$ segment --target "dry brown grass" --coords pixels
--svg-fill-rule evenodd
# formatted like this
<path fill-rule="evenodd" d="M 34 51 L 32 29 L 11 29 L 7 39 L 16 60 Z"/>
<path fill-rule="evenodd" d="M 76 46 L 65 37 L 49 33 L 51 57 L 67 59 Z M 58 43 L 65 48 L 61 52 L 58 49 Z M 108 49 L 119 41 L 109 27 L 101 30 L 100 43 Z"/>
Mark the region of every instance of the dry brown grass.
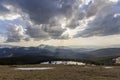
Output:
<path fill-rule="evenodd" d="M 116 66 L 115 67 L 111 69 L 106 69 L 102 67 L 104 66 L 93 66 L 95 67 L 89 66 L 69 66 L 65 65 L 67 66 L 61 65 L 16 65 L 12 66 L 0 66 L 0 80 L 120 80 L 120 67 Z M 20 67 L 55 67 L 55 69 L 51 70 L 36 71 L 28 70 L 30 71 L 25 71 L 15 70 L 15 68 L 19 68 Z"/>

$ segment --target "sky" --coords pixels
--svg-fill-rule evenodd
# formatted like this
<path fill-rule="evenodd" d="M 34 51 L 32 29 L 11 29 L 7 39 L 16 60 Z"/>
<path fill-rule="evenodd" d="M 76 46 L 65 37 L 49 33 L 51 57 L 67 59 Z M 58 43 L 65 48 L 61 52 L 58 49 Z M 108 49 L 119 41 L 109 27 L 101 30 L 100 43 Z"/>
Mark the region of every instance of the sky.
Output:
<path fill-rule="evenodd" d="M 33 46 L 38 46 L 41 44 L 56 46 L 77 46 L 81 47 L 94 46 L 106 47 L 120 45 L 120 0 L 1 0 L 0 3 L 0 44 L 12 45 L 23 46 L 28 46 L 26 47 Z"/>

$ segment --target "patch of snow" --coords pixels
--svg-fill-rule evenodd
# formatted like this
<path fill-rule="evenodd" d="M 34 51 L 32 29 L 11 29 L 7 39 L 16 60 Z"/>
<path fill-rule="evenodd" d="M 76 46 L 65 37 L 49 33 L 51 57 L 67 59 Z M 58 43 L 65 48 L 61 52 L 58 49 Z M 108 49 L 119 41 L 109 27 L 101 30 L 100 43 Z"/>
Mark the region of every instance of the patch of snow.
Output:
<path fill-rule="evenodd" d="M 42 64 L 49 64 L 49 62 L 41 62 L 43 63 L 39 63 Z"/>
<path fill-rule="evenodd" d="M 68 61 L 67 64 L 70 65 L 87 65 L 85 63 L 72 61 Z"/>
<path fill-rule="evenodd" d="M 108 69 L 110 69 L 114 67 L 107 66 L 103 68 Z"/>
<path fill-rule="evenodd" d="M 66 64 L 66 61 L 55 61 L 53 62 L 51 63 L 53 64 Z"/>
<path fill-rule="evenodd" d="M 43 67 L 39 68 L 15 68 L 15 70 L 45 70 L 54 69 L 54 67 Z"/>
<path fill-rule="evenodd" d="M 72 61 L 51 61 L 51 63 L 47 62 L 39 63 L 42 64 L 58 64 L 71 65 L 87 65 L 85 63 Z"/>
<path fill-rule="evenodd" d="M 26 47 L 25 49 L 24 47 L 24 50 L 28 50 L 30 49 Z"/>
<path fill-rule="evenodd" d="M 7 56 L 8 57 L 12 57 L 13 55 L 13 53 L 12 53 Z"/>

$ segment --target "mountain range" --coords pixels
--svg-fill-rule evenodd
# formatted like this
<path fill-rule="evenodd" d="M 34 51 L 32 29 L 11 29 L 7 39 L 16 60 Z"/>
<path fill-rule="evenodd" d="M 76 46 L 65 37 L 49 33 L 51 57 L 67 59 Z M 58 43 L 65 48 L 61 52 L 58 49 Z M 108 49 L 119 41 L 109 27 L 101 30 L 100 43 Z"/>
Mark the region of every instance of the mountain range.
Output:
<path fill-rule="evenodd" d="M 105 62 L 109 61 L 106 59 L 110 59 L 111 60 L 113 58 L 120 56 L 120 48 L 110 48 L 96 49 L 98 50 L 91 48 L 75 48 L 65 47 L 61 46 L 63 47 L 59 47 L 44 45 L 39 45 L 41 46 L 33 47 L 25 47 L 11 46 L 7 47 L 9 46 L 0 47 L 0 64 L 31 64 L 38 63 L 46 61 L 63 60 L 70 60 L 85 61 L 89 62 L 90 61 L 94 62 L 99 61 Z"/>

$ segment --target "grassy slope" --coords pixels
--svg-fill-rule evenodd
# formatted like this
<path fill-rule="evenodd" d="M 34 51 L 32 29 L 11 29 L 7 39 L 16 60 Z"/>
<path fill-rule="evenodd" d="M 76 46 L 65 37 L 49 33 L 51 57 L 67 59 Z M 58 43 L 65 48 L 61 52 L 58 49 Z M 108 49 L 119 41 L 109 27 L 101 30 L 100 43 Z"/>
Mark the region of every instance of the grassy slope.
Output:
<path fill-rule="evenodd" d="M 85 66 L 72 66 L 56 65 L 18 65 L 12 66 L 14 65 L 10 66 L 10 65 L 8 66 L 0 66 L 0 80 L 119 80 L 120 78 L 120 67 L 116 66 L 115 65 L 113 69 L 104 69 L 103 66 L 97 66 L 93 67 L 89 66 L 83 67 Z M 54 67 L 56 68 L 52 70 L 38 71 L 19 71 L 13 70 L 17 67 Z"/>

